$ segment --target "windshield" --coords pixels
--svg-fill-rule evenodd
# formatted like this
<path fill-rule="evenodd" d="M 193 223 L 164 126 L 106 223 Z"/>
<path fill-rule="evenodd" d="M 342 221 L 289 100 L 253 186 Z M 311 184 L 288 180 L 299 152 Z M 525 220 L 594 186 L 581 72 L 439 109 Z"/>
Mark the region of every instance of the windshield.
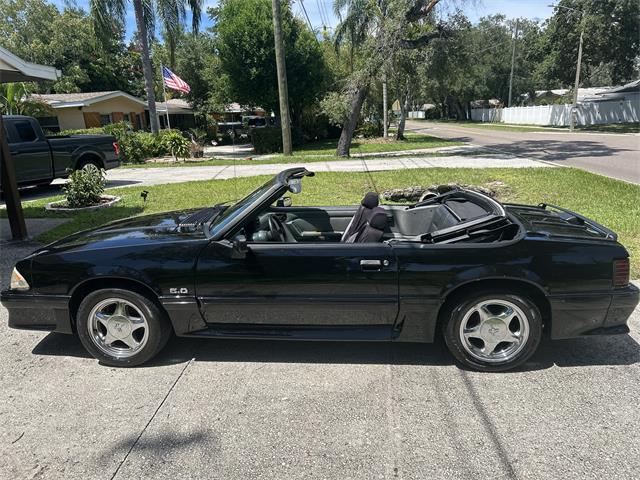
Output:
<path fill-rule="evenodd" d="M 255 202 L 259 198 L 266 194 L 275 184 L 275 179 L 272 179 L 233 205 L 227 208 L 219 215 L 215 218 L 210 228 L 210 233 L 213 237 L 222 230 L 239 216 Z"/>

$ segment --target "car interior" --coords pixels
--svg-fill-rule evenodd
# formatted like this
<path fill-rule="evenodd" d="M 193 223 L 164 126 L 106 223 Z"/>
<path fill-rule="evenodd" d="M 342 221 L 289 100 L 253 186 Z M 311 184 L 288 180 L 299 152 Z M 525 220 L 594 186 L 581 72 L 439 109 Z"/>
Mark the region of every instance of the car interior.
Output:
<path fill-rule="evenodd" d="M 377 243 L 387 241 L 408 241 L 426 243 L 449 243 L 464 242 L 483 243 L 512 240 L 517 234 L 520 226 L 508 218 L 497 202 L 464 190 L 460 190 L 433 197 L 419 203 L 407 205 L 391 204 L 380 205 L 378 193 L 370 192 L 365 195 L 358 207 L 304 207 L 284 206 L 285 202 L 281 200 L 256 216 L 245 225 L 242 233 L 249 242 L 270 242 L 293 243 L 314 242 Z M 500 210 L 496 212 L 496 204 Z"/>

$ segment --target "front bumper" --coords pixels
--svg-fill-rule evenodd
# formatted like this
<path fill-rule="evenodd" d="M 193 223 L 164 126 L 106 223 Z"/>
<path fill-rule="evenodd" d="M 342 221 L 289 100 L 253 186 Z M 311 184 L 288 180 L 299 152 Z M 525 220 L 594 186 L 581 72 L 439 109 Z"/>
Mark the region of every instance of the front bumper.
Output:
<path fill-rule="evenodd" d="M 69 310 L 69 303 L 70 297 L 57 295 L 37 295 L 6 290 L 0 293 L 0 302 L 9 311 L 8 327 L 18 329 L 55 331 L 62 333 L 73 333 Z"/>
<path fill-rule="evenodd" d="M 631 284 L 629 286 L 609 292 L 592 292 L 581 294 L 562 295 L 549 297 L 551 307 L 552 319 L 551 338 L 556 339 L 571 338 L 584 335 L 619 334 L 629 332 L 626 322 L 640 301 L 640 291 L 635 285 Z"/>

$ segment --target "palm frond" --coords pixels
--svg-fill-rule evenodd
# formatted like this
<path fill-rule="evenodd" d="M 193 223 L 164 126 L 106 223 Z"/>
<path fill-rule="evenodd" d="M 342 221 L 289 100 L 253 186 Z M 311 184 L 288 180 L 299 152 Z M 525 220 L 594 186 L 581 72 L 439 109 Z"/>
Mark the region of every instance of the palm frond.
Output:
<path fill-rule="evenodd" d="M 125 24 L 126 10 L 126 0 L 89 0 L 90 8 L 94 30 L 97 37 L 101 43 L 105 44 L 112 39 L 113 35 L 114 24 L 121 26 Z"/>

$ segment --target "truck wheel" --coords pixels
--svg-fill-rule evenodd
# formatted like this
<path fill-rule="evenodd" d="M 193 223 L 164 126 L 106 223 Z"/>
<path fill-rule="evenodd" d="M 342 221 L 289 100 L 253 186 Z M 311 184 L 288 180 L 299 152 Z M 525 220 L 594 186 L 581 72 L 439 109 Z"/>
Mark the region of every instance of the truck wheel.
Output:
<path fill-rule="evenodd" d="M 128 290 L 109 288 L 95 291 L 86 296 L 80 305 L 77 314 L 77 333 L 85 349 L 103 364 L 120 367 L 131 367 L 143 364 L 155 356 L 166 344 L 173 330 L 166 314 L 155 302 L 144 296 Z"/>
<path fill-rule="evenodd" d="M 512 369 L 526 361 L 537 350 L 542 334 L 542 321 L 539 309 L 530 299 L 522 295 L 499 293 L 491 293 L 477 294 L 470 298 L 462 299 L 451 311 L 450 317 L 444 328 L 444 335 L 447 346 L 456 359 L 466 366 L 475 370 L 495 372 Z"/>
<path fill-rule="evenodd" d="M 77 170 L 87 169 L 91 169 L 94 168 L 99 170 L 103 167 L 102 166 L 99 161 L 98 161 L 91 159 L 86 159 L 88 160 L 83 160 L 79 162 Z"/>

